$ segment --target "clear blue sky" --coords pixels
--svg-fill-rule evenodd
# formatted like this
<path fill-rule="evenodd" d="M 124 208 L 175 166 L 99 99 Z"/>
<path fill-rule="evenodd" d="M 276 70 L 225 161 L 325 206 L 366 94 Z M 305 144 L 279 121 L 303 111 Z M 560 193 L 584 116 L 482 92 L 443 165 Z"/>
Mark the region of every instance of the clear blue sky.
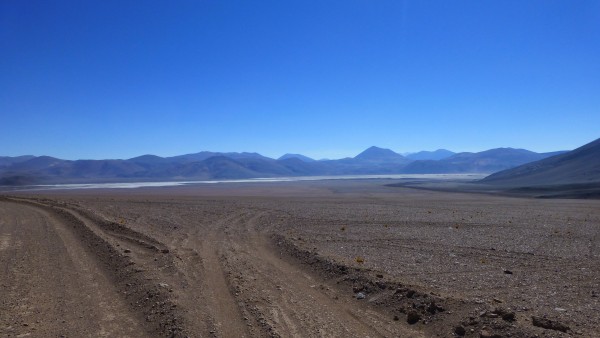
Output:
<path fill-rule="evenodd" d="M 64 158 L 127 158 L 149 153 L 165 156 L 202 151 L 255 151 L 275 158 L 286 152 L 301 153 L 317 158 L 353 156 L 373 144 L 400 152 L 445 148 L 455 151 L 477 151 L 498 147 L 516 147 L 539 151 L 571 149 L 600 137 L 600 1 L 397 1 L 308 1 L 120 1 L 8 1 L 0 1 L 0 155 L 44 154 Z"/>

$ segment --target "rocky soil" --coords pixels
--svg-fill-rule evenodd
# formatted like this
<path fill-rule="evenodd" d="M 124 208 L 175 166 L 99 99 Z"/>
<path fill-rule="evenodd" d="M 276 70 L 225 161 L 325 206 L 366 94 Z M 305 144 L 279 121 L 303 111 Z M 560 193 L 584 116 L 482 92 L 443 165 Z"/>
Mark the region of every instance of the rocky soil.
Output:
<path fill-rule="evenodd" d="M 234 184 L 153 189 L 57 191 L 33 194 L 13 194 L 0 200 L 0 284 L 3 290 L 0 305 L 0 336 L 74 336 L 275 337 L 437 337 L 592 337 L 600 335 L 600 201 L 527 199 L 386 187 L 381 181 Z"/>

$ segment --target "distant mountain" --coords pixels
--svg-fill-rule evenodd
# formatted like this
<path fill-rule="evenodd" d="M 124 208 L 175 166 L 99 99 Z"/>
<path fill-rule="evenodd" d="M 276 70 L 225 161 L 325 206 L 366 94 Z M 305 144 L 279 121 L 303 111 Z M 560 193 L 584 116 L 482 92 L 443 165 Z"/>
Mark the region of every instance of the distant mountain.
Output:
<path fill-rule="evenodd" d="M 283 160 L 292 158 L 296 158 L 302 161 L 307 162 L 313 162 L 317 161 L 309 157 L 299 154 L 293 154 L 287 153 L 278 158 L 278 160 Z"/>
<path fill-rule="evenodd" d="M 48 156 L 40 156 L 38 157 L 34 157 L 28 160 L 16 163 L 9 167 L 10 170 L 17 171 L 29 171 L 46 170 L 54 168 L 58 169 L 65 163 L 70 161 L 68 161 Z"/>
<path fill-rule="evenodd" d="M 12 171 L 15 171 L 43 177 L 49 177 L 56 176 L 60 177 L 81 178 L 121 177 L 135 176 L 135 174 L 144 170 L 144 168 L 133 163 L 123 160 L 75 160 L 77 161 L 63 160 L 46 156 L 40 156 L 27 161 L 16 164 L 8 168 Z"/>
<path fill-rule="evenodd" d="M 416 153 L 412 153 L 405 156 L 407 158 L 411 160 L 439 160 L 447 158 L 455 154 L 454 152 L 444 149 L 437 149 L 439 150 L 431 151 L 421 151 Z"/>
<path fill-rule="evenodd" d="M 429 160 L 425 161 L 415 161 L 407 165 L 402 172 L 406 173 L 491 173 L 515 167 L 525 163 L 539 160 L 551 156 L 557 153 L 537 153 L 523 149 L 503 148 L 498 148 L 475 153 L 465 152 L 456 154 L 438 161 Z"/>
<path fill-rule="evenodd" d="M 9 166 L 13 164 L 26 161 L 31 159 L 35 157 L 36 156 L 28 155 L 23 155 L 25 156 L 10 157 L 4 156 L 0 156 L 0 167 L 4 167 Z"/>
<path fill-rule="evenodd" d="M 216 152 L 203 151 L 203 152 L 182 155 L 164 158 L 170 161 L 179 162 L 185 161 L 186 162 L 193 162 L 205 160 L 211 157 L 221 156 L 226 157 L 232 159 L 243 159 L 252 158 L 271 159 L 257 153 L 241 152 L 230 152 L 226 153 Z"/>
<path fill-rule="evenodd" d="M 372 162 L 390 162 L 403 163 L 410 162 L 405 157 L 391 150 L 372 146 L 367 149 L 353 158 L 356 160 Z"/>
<path fill-rule="evenodd" d="M 214 156 L 202 161 L 185 163 L 178 166 L 172 170 L 171 177 L 180 178 L 209 179 L 247 178 L 256 177 L 256 173 L 237 161 L 224 156 Z"/>
<path fill-rule="evenodd" d="M 149 155 L 144 155 L 133 158 L 126 160 L 129 162 L 135 163 L 143 165 L 153 165 L 163 163 L 168 163 L 169 161 L 168 159 L 154 155 L 153 155 L 147 154 Z"/>
<path fill-rule="evenodd" d="M 524 186 L 559 185 L 583 183 L 600 182 L 600 139 L 597 140 L 571 151 L 526 164 L 507 170 L 501 171 L 484 178 L 481 182 L 495 185 L 516 186 Z"/>
<path fill-rule="evenodd" d="M 107 182 L 228 179 L 295 176 L 379 174 L 426 173 L 490 173 L 502 170 L 547 157 L 555 153 L 540 154 L 521 149 L 502 148 L 476 153 L 460 153 L 438 160 L 411 160 L 388 149 L 374 147 L 370 147 L 353 158 L 315 161 L 305 156 L 296 154 L 287 154 L 276 160 L 256 153 L 224 153 L 203 151 L 198 153 L 169 157 L 161 157 L 153 155 L 144 155 L 124 160 L 117 159 L 107 160 L 64 160 L 48 156 L 0 157 L 0 185 Z M 419 156 L 443 156 L 447 151 L 439 150 Z"/>

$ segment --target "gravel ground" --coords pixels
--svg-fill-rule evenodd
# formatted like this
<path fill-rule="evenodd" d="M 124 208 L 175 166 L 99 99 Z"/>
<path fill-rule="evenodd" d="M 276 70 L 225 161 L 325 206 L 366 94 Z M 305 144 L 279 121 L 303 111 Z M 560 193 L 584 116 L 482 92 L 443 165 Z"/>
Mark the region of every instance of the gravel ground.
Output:
<path fill-rule="evenodd" d="M 126 249 L 132 265 L 151 286 L 161 282 L 169 286 L 165 301 L 173 305 L 176 313 L 156 317 L 156 321 L 169 321 L 175 316 L 180 322 L 175 331 L 145 329 L 160 336 L 168 332 L 202 336 L 372 336 L 562 337 L 573 336 L 592 337 L 600 335 L 600 236 L 600 201 L 516 198 L 387 187 L 388 182 L 362 180 L 289 183 L 233 184 L 153 189 L 68 191 L 41 192 L 29 197 L 48 205 L 59 205 L 85 219 L 121 253 Z M 148 245 L 168 251 L 160 260 L 140 248 Z"/>

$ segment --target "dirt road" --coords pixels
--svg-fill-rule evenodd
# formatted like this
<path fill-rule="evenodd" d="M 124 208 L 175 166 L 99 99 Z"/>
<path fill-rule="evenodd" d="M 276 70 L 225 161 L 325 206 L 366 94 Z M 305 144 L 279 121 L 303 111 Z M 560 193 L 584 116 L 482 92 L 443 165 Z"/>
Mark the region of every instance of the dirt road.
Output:
<path fill-rule="evenodd" d="M 149 336 L 228 337 L 257 337 L 261 336 L 286 337 L 420 337 L 423 333 L 398 323 L 393 318 L 340 293 L 334 285 L 281 256 L 265 234 L 256 229 L 256 221 L 262 215 L 244 211 L 186 226 L 184 231 L 173 232 L 171 236 L 157 236 L 161 241 L 132 230 L 118 222 L 110 222 L 92 211 L 47 200 L 16 200 L 0 201 L 0 262 L 4 271 L 0 279 L 3 290 L 0 317 L 0 335 L 14 337 L 26 336 L 89 337 L 106 336 L 139 337 Z"/>
<path fill-rule="evenodd" d="M 63 336 L 76 337 L 96 336 L 103 337 L 140 337 L 146 335 L 141 316 L 130 310 L 99 263 L 98 259 L 65 223 L 46 211 L 29 205 L 3 201 L 0 204 L 0 283 L 2 287 L 0 309 L 0 337 L 22 337 L 30 335 L 40 337 L 58 337 Z"/>

